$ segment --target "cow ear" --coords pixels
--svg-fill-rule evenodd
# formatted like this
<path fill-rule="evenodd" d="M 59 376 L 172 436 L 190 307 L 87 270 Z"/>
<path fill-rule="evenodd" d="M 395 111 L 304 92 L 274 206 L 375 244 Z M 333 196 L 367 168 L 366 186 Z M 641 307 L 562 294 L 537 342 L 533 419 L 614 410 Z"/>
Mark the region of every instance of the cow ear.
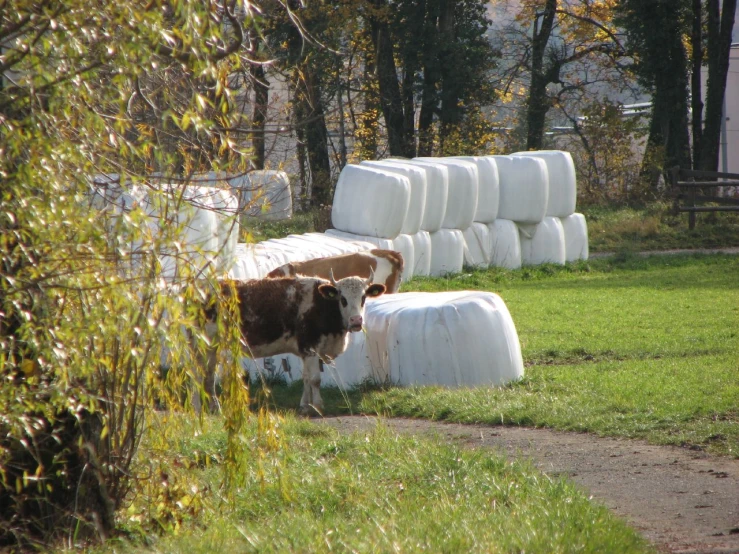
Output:
<path fill-rule="evenodd" d="M 381 295 L 386 292 L 386 287 L 382 284 L 374 284 L 369 286 L 365 294 L 370 297 L 376 297 Z"/>
<path fill-rule="evenodd" d="M 328 284 L 323 284 L 318 287 L 319 293 L 325 298 L 332 299 L 338 297 L 338 289 L 332 285 Z"/>

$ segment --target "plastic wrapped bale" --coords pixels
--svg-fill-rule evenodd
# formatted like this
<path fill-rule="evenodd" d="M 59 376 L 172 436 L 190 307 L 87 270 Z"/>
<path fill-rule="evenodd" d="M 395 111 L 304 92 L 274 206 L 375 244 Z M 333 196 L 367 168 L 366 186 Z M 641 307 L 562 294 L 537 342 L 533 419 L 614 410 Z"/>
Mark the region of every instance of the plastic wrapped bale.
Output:
<path fill-rule="evenodd" d="M 464 241 L 464 264 L 467 266 L 485 268 L 490 265 L 490 258 L 492 250 L 492 237 L 489 227 L 484 223 L 474 222 L 469 228 L 463 231 Z"/>
<path fill-rule="evenodd" d="M 565 243 L 565 261 L 570 262 L 581 260 L 588 260 L 589 254 L 588 233 L 586 220 L 584 215 L 579 213 L 575 213 L 567 217 L 559 219 L 563 228 Z"/>
<path fill-rule="evenodd" d="M 476 222 L 488 223 L 492 222 L 498 217 L 500 192 L 499 191 L 499 178 L 497 165 L 494 159 L 490 157 L 478 156 L 456 156 L 455 158 L 475 163 L 478 169 L 479 187 L 477 209 L 474 218 Z"/>
<path fill-rule="evenodd" d="M 300 358 L 291 354 L 281 354 L 265 358 L 252 358 L 245 356 L 241 359 L 241 364 L 242 368 L 249 376 L 251 380 L 264 379 L 268 382 L 283 381 L 288 384 L 293 382 L 302 380 L 302 362 Z"/>
<path fill-rule="evenodd" d="M 426 202 L 427 187 L 426 180 L 426 171 L 419 167 L 396 160 L 391 160 L 369 161 L 362 161 L 360 165 L 365 165 L 405 176 L 409 179 L 410 187 L 410 195 L 408 211 L 401 229 L 400 234 L 416 234 L 421 228 Z"/>
<path fill-rule="evenodd" d="M 513 156 L 527 156 L 542 159 L 547 165 L 549 184 L 549 194 L 546 215 L 563 218 L 573 214 L 576 208 L 576 173 L 574 163 L 570 153 L 566 151 L 550 150 L 517 152 Z"/>
<path fill-rule="evenodd" d="M 519 231 L 514 221 L 499 219 L 487 226 L 490 232 L 491 251 L 490 258 L 490 265 L 494 267 L 500 267 L 510 269 L 519 269 L 522 265 L 521 244 Z"/>
<path fill-rule="evenodd" d="M 253 244 L 238 243 L 234 251 L 234 261 L 228 273 L 229 277 L 233 279 L 240 280 L 258 279 L 262 277 L 267 273 L 260 273 L 260 266 Z"/>
<path fill-rule="evenodd" d="M 430 274 L 431 260 L 431 239 L 430 234 L 426 231 L 420 231 L 411 236 L 413 243 L 414 249 L 413 272 L 414 276 L 427 276 Z"/>
<path fill-rule="evenodd" d="M 117 200 L 125 190 L 121 183 L 121 179 L 120 174 L 110 174 L 100 174 L 96 175 L 89 180 L 89 198 L 90 206 L 98 210 L 106 209 L 115 205 Z"/>
<path fill-rule="evenodd" d="M 538 265 L 546 263 L 565 264 L 565 240 L 563 226 L 558 218 L 546 217 L 541 223 L 530 225 L 518 224 L 521 243 L 522 265 Z"/>
<path fill-rule="evenodd" d="M 495 293 L 472 291 L 456 291 L 436 293 L 404 293 L 380 297 L 367 303 L 365 314 L 369 358 L 379 377 L 386 376 L 391 382 L 406 385 L 481 386 L 490 385 L 502 385 L 521 378 L 524 372 L 520 345 L 515 325 L 503 300 Z"/>
<path fill-rule="evenodd" d="M 234 254 L 238 239 L 240 228 L 238 221 L 238 199 L 234 193 L 229 189 L 214 189 L 212 196 L 213 205 L 216 215 L 218 230 L 217 234 L 218 240 L 218 253 L 216 267 L 217 272 L 222 273 L 229 270 L 234 261 Z"/>
<path fill-rule="evenodd" d="M 524 223 L 539 223 L 546 216 L 549 194 L 549 183 L 547 167 L 545 162 L 539 158 L 519 156 L 491 156 L 497 164 L 500 182 L 500 197 L 498 218 Z"/>
<path fill-rule="evenodd" d="M 273 170 L 256 170 L 248 174 L 251 195 L 247 213 L 257 218 L 269 220 L 282 220 L 291 218 L 293 214 L 292 193 L 288 177 L 285 172 Z"/>
<path fill-rule="evenodd" d="M 376 379 L 371 367 L 367 351 L 365 336 L 363 332 L 349 333 L 349 341 L 346 351 L 334 359 L 332 363 L 323 365 L 324 370 L 321 374 L 321 386 L 336 386 L 342 389 L 358 385 L 368 380 L 380 381 Z M 291 354 L 279 354 L 272 357 L 252 359 L 246 357 L 241 361 L 242 366 L 249 374 L 252 379 L 262 376 L 269 380 L 284 380 L 287 384 L 302 380 L 303 365 L 300 358 Z"/>
<path fill-rule="evenodd" d="M 213 203 L 213 189 L 208 187 L 168 185 L 163 183 L 162 187 L 171 189 L 170 193 L 181 197 L 183 201 L 173 218 L 170 214 L 170 206 L 159 203 L 149 196 L 145 209 L 149 215 L 151 221 L 150 226 L 153 235 L 157 236 L 162 225 L 161 219 L 165 217 L 177 228 L 176 244 L 161 246 L 158 255 L 161 266 L 161 276 L 168 280 L 177 279 L 185 269 L 192 273 L 216 270 L 216 255 L 219 249 L 218 222 Z"/>
<path fill-rule="evenodd" d="M 328 229 L 324 234 L 332 238 L 335 238 L 354 243 L 368 243 L 373 245 L 373 248 L 377 248 L 390 250 L 394 250 L 394 244 L 392 239 L 373 237 L 375 236 L 363 236 L 338 230 L 339 229 Z"/>
<path fill-rule="evenodd" d="M 415 260 L 414 247 L 414 243 L 411 235 L 401 234 L 396 237 L 393 241 L 393 247 L 390 249 L 398 252 L 403 256 L 404 266 L 401 278 L 403 282 L 410 280 L 414 275 L 414 266 L 413 261 Z"/>
<path fill-rule="evenodd" d="M 349 342 L 346 351 L 335 358 L 334 362 L 325 367 L 322 377 L 322 384 L 329 385 L 335 385 L 342 389 L 358 385 L 369 380 L 379 383 L 383 382 L 377 372 L 373 371 L 368 355 L 366 337 L 364 332 L 349 333 Z"/>
<path fill-rule="evenodd" d="M 326 240 L 328 236 L 321 240 L 313 236 L 309 236 L 306 234 L 292 234 L 285 238 L 304 244 L 305 248 L 308 248 L 321 254 L 317 257 L 324 257 L 340 255 L 346 253 L 346 248 L 340 248 Z"/>
<path fill-rule="evenodd" d="M 389 239 L 393 239 L 401 232 L 409 207 L 411 186 L 408 177 L 364 165 L 354 165 L 348 164 L 341 170 L 334 194 L 331 218 L 335 229 L 356 235 Z"/>
<path fill-rule="evenodd" d="M 294 248 L 302 251 L 305 258 L 307 260 L 330 256 L 336 254 L 336 249 L 331 248 L 321 243 L 308 241 L 300 238 L 300 235 L 292 235 L 275 240 L 287 247 Z"/>
<path fill-rule="evenodd" d="M 442 228 L 443 221 L 445 216 L 449 190 L 449 173 L 448 169 L 445 165 L 437 163 L 415 160 L 405 160 L 404 158 L 403 163 L 410 164 L 423 169 L 426 173 L 426 182 L 427 186 L 426 201 L 423 218 L 420 229 L 430 232 L 435 232 Z"/>
<path fill-rule="evenodd" d="M 340 254 L 370 250 L 377 247 L 374 244 L 362 241 L 349 241 L 322 233 L 311 232 L 301 235 L 309 239 L 319 241 L 337 249 Z"/>
<path fill-rule="evenodd" d="M 477 208 L 479 189 L 479 176 L 477 165 L 473 162 L 452 158 L 418 157 L 417 160 L 443 164 L 447 167 L 449 176 L 449 189 L 444 220 L 442 224 L 442 228 L 462 230 L 468 228 L 474 220 Z"/>
<path fill-rule="evenodd" d="M 298 262 L 307 260 L 313 257 L 308 249 L 300 245 L 282 238 L 270 239 L 258 243 L 258 246 L 267 250 L 284 253 L 288 262 Z"/>
<path fill-rule="evenodd" d="M 464 245 L 465 243 L 462 231 L 455 229 L 441 229 L 434 233 L 430 233 L 431 245 L 431 253 L 430 276 L 440 276 L 452 273 L 458 273 L 462 271 L 464 260 Z"/>

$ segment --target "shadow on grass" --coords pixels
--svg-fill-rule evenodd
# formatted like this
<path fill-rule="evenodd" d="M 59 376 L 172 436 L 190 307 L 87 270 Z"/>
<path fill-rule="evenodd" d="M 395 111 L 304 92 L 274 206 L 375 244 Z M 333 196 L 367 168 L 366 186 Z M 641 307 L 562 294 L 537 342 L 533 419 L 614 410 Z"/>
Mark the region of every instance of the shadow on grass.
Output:
<path fill-rule="evenodd" d="M 303 387 L 302 381 L 296 381 L 289 384 L 282 380 L 274 380 L 270 382 L 263 382 L 259 380 L 253 380 L 250 384 L 250 388 L 253 410 L 263 406 L 272 411 L 298 413 Z M 363 413 L 357 409 L 364 395 L 369 393 L 387 390 L 393 386 L 389 385 L 380 385 L 368 380 L 364 383 L 350 387 L 322 386 L 321 393 L 324 403 L 323 416 L 355 415 Z"/>

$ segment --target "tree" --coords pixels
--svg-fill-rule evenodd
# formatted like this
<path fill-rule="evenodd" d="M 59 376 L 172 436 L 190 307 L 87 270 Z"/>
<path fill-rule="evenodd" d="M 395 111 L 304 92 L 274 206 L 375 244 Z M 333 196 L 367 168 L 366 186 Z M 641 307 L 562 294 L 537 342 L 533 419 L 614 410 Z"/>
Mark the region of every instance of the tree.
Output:
<path fill-rule="evenodd" d="M 233 132 L 243 117 L 233 110 L 235 92 L 228 77 L 245 65 L 244 30 L 252 18 L 249 4 L 193 1 L 106 3 L 91 10 L 88 2 L 77 0 L 10 0 L 0 24 L 0 70 L 4 82 L 0 93 L 0 175 L 2 180 L 0 224 L 0 545 L 23 548 L 68 536 L 105 538 L 114 524 L 114 513 L 134 484 L 131 471 L 141 440 L 156 417 L 153 408 L 158 401 L 178 401 L 180 383 L 188 379 L 186 328 L 197 336 L 197 319 L 212 271 L 185 263 L 188 248 L 175 248 L 187 206 L 182 187 L 161 185 L 149 173 L 163 170 L 176 183 L 187 182 L 194 171 L 244 166 L 247 161 Z M 229 432 L 228 475 L 237 476 L 240 428 L 248 411 L 246 391 L 236 370 L 227 373 L 224 409 Z M 159 370 L 162 346 L 170 347 L 172 364 L 165 380 Z M 236 361 L 238 337 L 225 333 L 219 351 L 229 350 Z M 117 173 L 109 187 L 94 185 L 92 175 Z M 177 262 L 178 284 L 166 283 L 164 269 Z M 234 314 L 224 305 L 224 320 Z M 137 463 L 156 463 L 139 458 Z"/>
<path fill-rule="evenodd" d="M 640 82 L 652 95 L 652 110 L 643 173 L 654 186 L 663 168 L 678 165 L 689 168 L 691 162 L 688 123 L 688 58 L 682 37 L 690 35 L 689 0 L 655 0 L 647 3 L 637 0 L 622 0 L 618 8 L 619 12 L 618 22 L 625 29 L 628 41 L 628 49 L 634 60 L 634 67 Z"/>
<path fill-rule="evenodd" d="M 712 171 L 718 171 L 719 150 L 722 121 L 724 116 L 723 109 L 733 29 L 736 10 L 736 0 L 723 0 L 721 8 L 719 8 L 719 0 L 706 0 L 707 21 L 706 22 L 708 38 L 706 52 L 707 56 L 708 76 L 703 129 L 699 136 L 699 160 L 694 159 L 694 168 Z M 693 5 L 694 21 L 701 21 L 700 2 L 694 1 Z M 702 48 L 693 53 L 695 58 L 702 59 Z M 694 63 L 694 71 L 700 68 Z M 694 127 L 701 121 L 694 121 Z M 694 88 L 694 97 L 696 94 L 696 85 Z M 700 89 L 697 93 L 700 97 Z"/>
<path fill-rule="evenodd" d="M 566 108 L 571 104 L 584 105 L 611 90 L 622 90 L 630 86 L 630 78 L 623 70 L 621 61 L 625 53 L 613 21 L 614 0 L 585 1 L 581 0 L 526 0 L 516 16 L 517 26 L 508 30 L 508 43 L 505 47 L 510 59 L 508 83 L 516 82 L 520 76 L 528 76 L 525 112 L 526 149 L 542 149 L 548 116 L 552 108 Z"/>

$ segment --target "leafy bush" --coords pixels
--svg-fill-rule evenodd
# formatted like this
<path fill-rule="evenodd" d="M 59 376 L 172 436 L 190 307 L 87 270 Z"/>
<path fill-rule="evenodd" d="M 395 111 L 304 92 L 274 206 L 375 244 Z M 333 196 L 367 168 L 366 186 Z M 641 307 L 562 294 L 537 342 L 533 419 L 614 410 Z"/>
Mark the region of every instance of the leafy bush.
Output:
<path fill-rule="evenodd" d="M 63 538 L 69 546 L 87 538 L 108 536 L 115 526 L 115 510 L 123 505 L 136 480 L 133 470 L 142 438 L 149 432 L 154 405 L 177 405 L 180 390 L 198 375 L 188 348 L 190 334 L 199 337 L 197 315 L 215 274 L 187 263 L 186 247 L 176 241 L 185 205 L 180 186 L 161 187 L 146 176 L 158 170 L 176 183 L 187 182 L 194 172 L 245 165 L 239 142 L 227 131 L 238 123 L 229 76 L 244 66 L 239 53 L 252 15 L 247 8 L 236 14 L 232 3 L 204 3 L 196 1 L 107 3 L 91 9 L 88 1 L 72 0 L 32 2 L 11 0 L 0 26 L 3 78 L 0 94 L 0 178 L 3 182 L 0 215 L 0 540 L 0 546 L 38 547 Z M 235 370 L 226 374 L 224 408 L 229 436 L 226 472 L 235 471 L 243 443 L 237 438 L 247 413 L 246 390 Z M 118 173 L 117 186 L 94 192 L 92 174 Z M 230 360 L 237 360 L 238 336 L 223 333 L 218 350 L 231 350 Z M 176 259 L 179 275 L 176 286 L 163 278 L 162 269 Z M 165 381 L 160 378 L 162 361 L 172 366 Z M 158 428 L 157 437 L 166 441 L 166 429 Z"/>

